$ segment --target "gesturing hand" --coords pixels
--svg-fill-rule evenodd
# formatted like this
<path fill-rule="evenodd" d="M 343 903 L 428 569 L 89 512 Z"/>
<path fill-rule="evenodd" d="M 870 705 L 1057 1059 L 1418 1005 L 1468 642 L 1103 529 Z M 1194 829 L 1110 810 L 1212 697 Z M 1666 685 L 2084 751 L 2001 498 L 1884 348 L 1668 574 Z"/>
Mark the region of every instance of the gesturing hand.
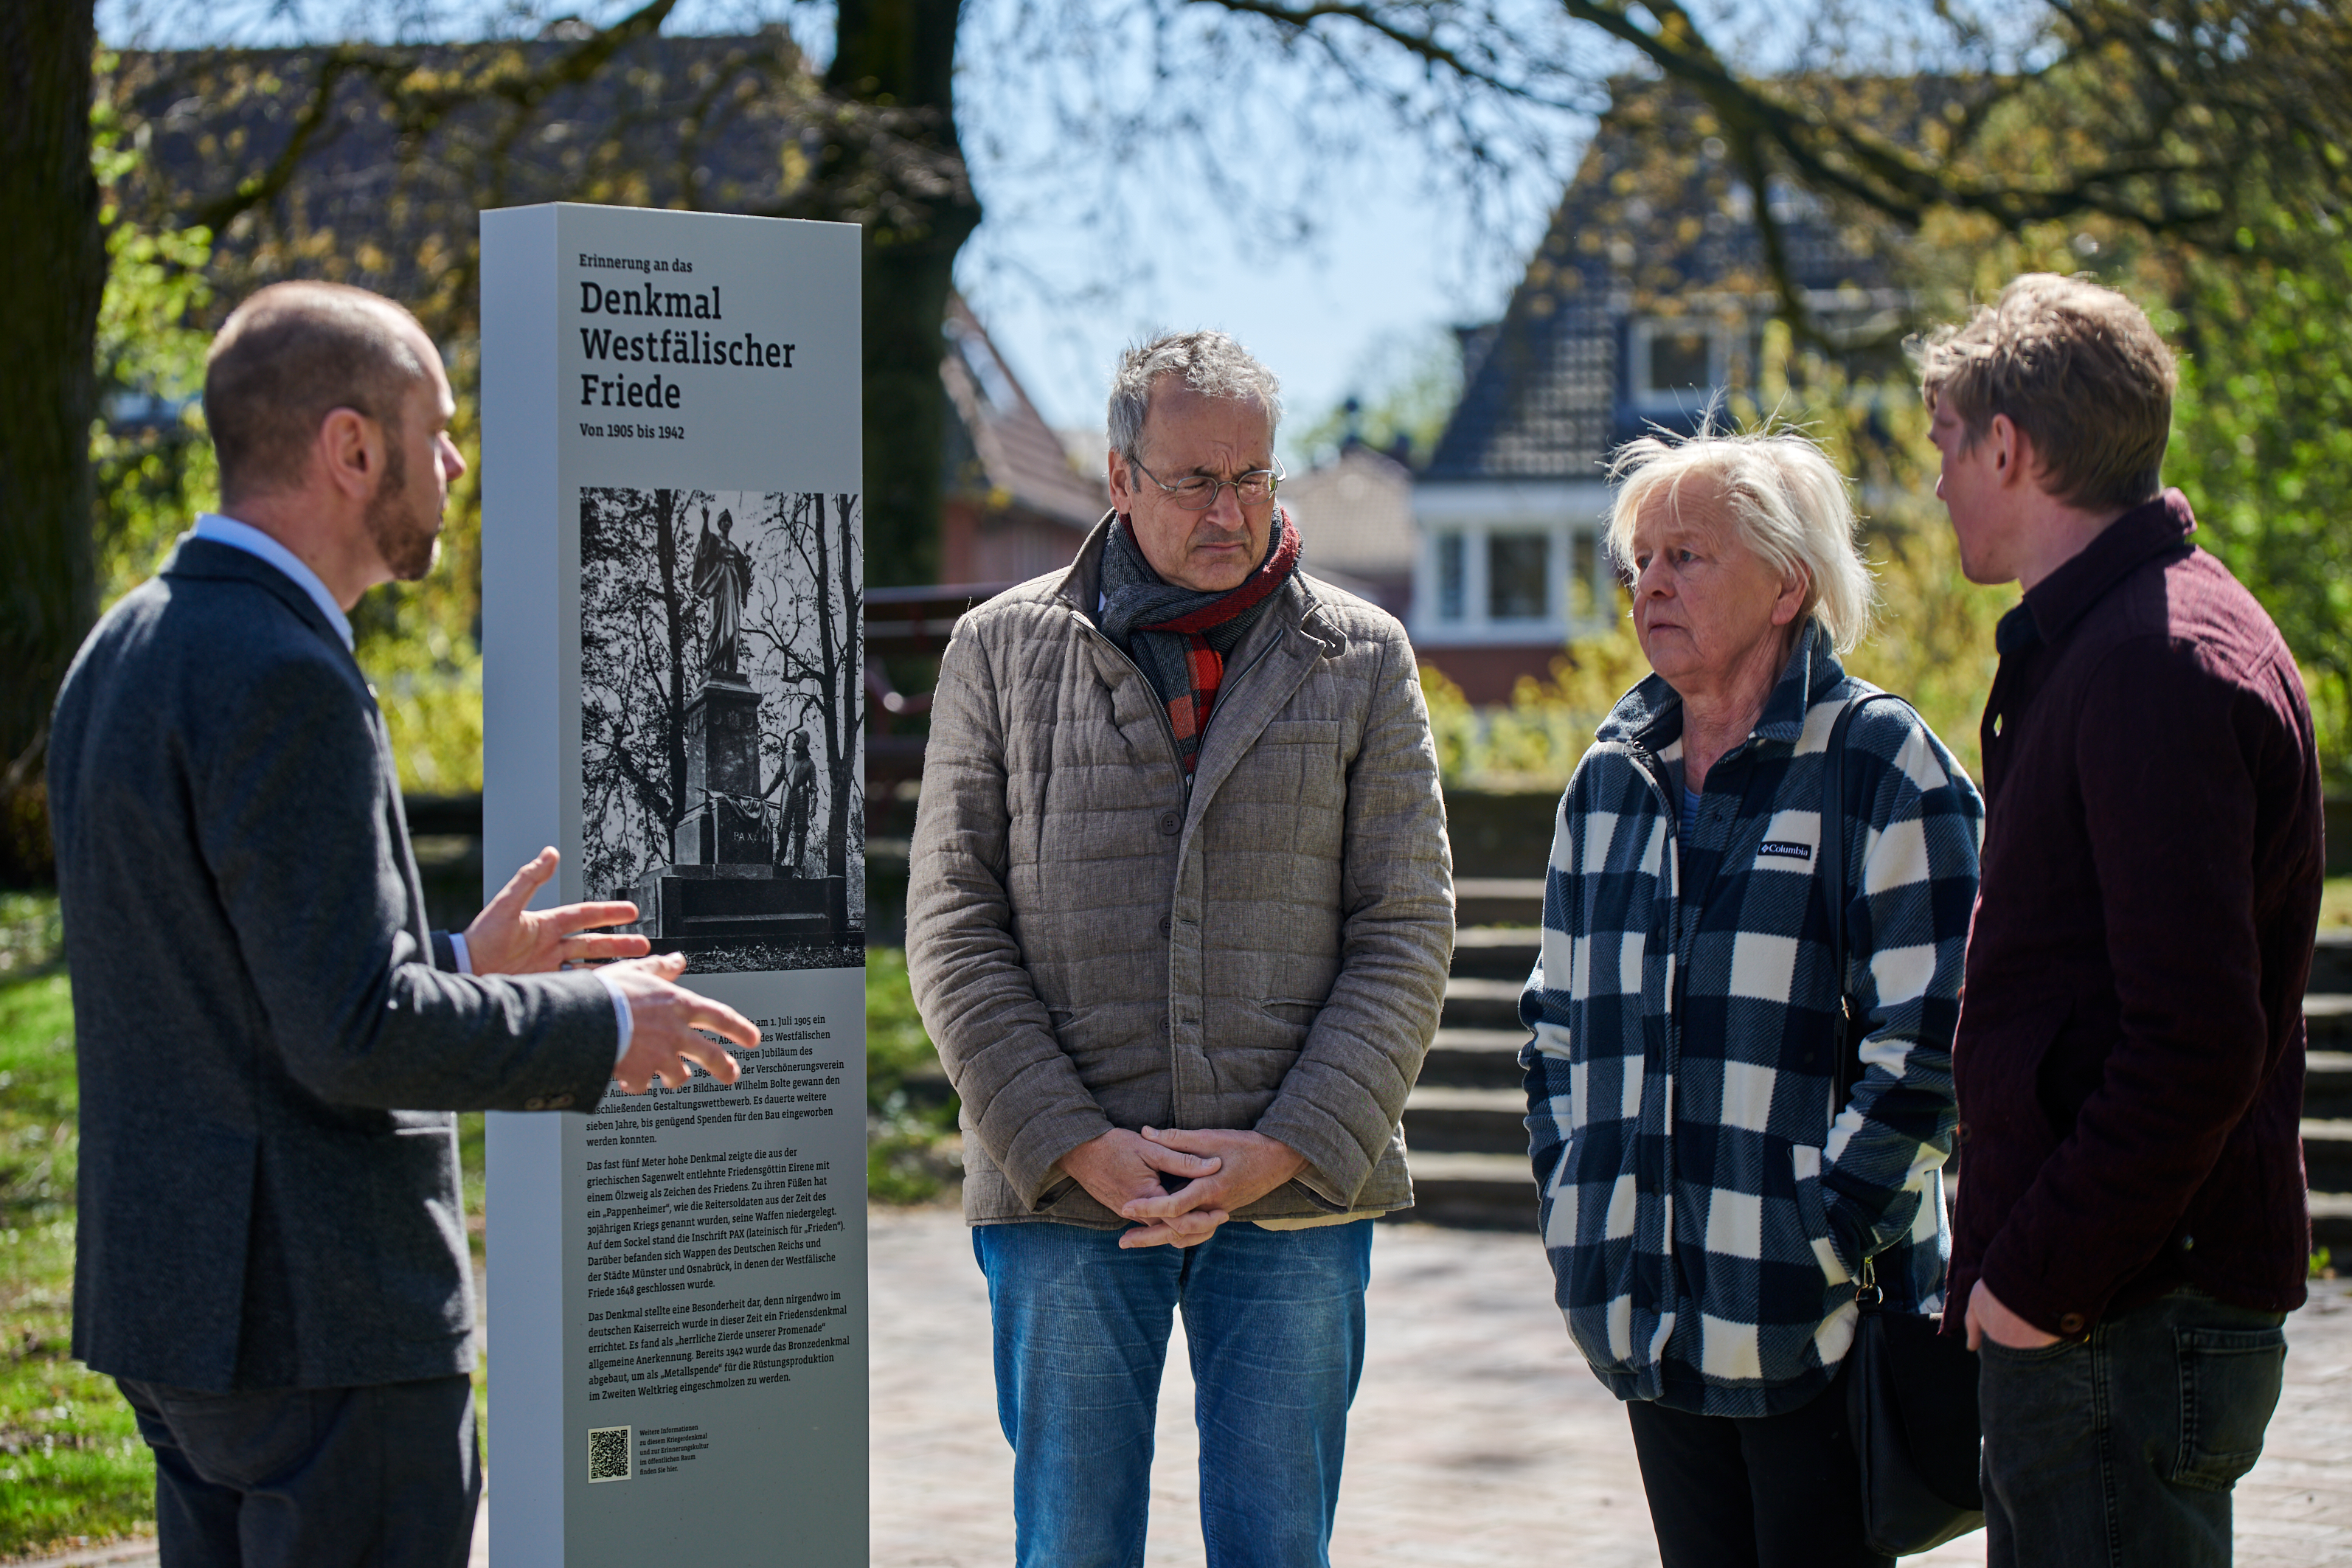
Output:
<path fill-rule="evenodd" d="M 656 1079 L 670 1089 L 683 1086 L 691 1076 L 691 1064 L 698 1065 L 723 1085 L 736 1082 L 741 1068 L 731 1055 L 700 1030 L 715 1032 L 746 1051 L 758 1047 L 761 1037 L 755 1026 L 733 1008 L 673 984 L 687 965 L 684 954 L 670 953 L 610 964 L 600 973 L 617 984 L 631 1011 L 631 1047 L 614 1070 L 614 1079 L 627 1094 L 643 1094 Z"/>
<path fill-rule="evenodd" d="M 1237 1130 L 1160 1130 L 1146 1127 L 1141 1135 L 1150 1146 L 1200 1156 L 1216 1163 L 1216 1173 L 1195 1180 L 1176 1192 L 1154 1191 L 1117 1208 L 1123 1217 L 1150 1223 L 1122 1237 L 1122 1246 L 1192 1245 L 1204 1238 L 1235 1212 L 1289 1181 L 1306 1165 L 1305 1157 L 1283 1142 L 1255 1131 Z"/>
<path fill-rule="evenodd" d="M 637 906 L 623 901 L 580 903 L 535 911 L 526 907 L 530 898 L 553 877 L 560 864 L 560 853 L 551 846 L 523 866 L 463 932 L 472 972 L 478 974 L 516 974 L 549 972 L 570 961 L 638 957 L 650 950 L 646 938 L 633 934 L 582 934 L 588 930 L 635 921 Z"/>
<path fill-rule="evenodd" d="M 1116 1128 L 1068 1152 L 1055 1163 L 1105 1206 L 1123 1215 L 1135 1200 L 1164 1194 L 1160 1173 L 1196 1179 L 1213 1174 L 1220 1168 L 1218 1159 L 1199 1157 L 1159 1145 L 1132 1131 Z M 1187 1247 L 1205 1238 L 1224 1217 L 1221 1213 L 1213 1219 L 1188 1216 L 1181 1229 L 1164 1225 L 1141 1227 L 1122 1234 L 1119 1245 L 1126 1247 L 1167 1244 Z"/>

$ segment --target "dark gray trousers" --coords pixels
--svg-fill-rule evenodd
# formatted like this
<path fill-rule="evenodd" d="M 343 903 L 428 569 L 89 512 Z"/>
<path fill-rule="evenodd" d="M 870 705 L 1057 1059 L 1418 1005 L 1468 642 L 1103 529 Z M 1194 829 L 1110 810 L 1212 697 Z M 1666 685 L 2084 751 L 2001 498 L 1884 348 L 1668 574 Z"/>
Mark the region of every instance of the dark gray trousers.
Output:
<path fill-rule="evenodd" d="M 1802 1405 L 1780 1415 L 1749 1418 L 1703 1415 L 1634 1400 L 1626 1406 L 1662 1562 L 1667 1568 L 1893 1568 L 1894 1560 L 1871 1552 L 1864 1538 L 1860 1472 L 1846 1415 L 1845 1371 L 1828 1388 Z"/>
<path fill-rule="evenodd" d="M 2225 1305 L 2185 1289 L 2098 1322 L 2084 1340 L 2022 1351 L 1983 1341 L 1979 1353 L 1989 1568 L 2227 1568 L 2232 1554 L 2232 1485 L 2256 1460 L 2281 1390 L 2285 1347 L 2282 1315 Z"/>
<path fill-rule="evenodd" d="M 156 1460 L 157 1534 L 163 1568 L 465 1568 L 482 1484 L 469 1379 L 450 1377 L 372 1386 L 212 1393 L 118 1379 Z"/>

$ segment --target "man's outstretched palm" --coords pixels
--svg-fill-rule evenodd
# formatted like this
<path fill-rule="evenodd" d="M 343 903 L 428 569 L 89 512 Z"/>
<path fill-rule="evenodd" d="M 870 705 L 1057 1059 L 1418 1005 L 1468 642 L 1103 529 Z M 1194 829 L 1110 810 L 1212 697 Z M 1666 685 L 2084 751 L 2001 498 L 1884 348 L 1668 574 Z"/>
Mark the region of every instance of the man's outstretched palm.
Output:
<path fill-rule="evenodd" d="M 480 974 L 516 974 L 551 972 L 569 962 L 639 957 L 650 952 L 649 941 L 639 934 L 586 933 L 637 919 L 637 906 L 626 901 L 584 902 L 536 911 L 525 906 L 554 875 L 560 864 L 560 853 L 551 846 L 520 868 L 464 931 L 470 968 Z"/>

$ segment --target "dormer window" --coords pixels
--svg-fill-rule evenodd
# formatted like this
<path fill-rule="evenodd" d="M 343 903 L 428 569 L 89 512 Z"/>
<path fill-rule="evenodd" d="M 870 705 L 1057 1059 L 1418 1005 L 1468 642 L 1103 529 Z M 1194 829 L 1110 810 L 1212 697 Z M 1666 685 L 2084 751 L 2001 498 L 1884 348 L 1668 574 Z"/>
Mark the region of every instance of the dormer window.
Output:
<path fill-rule="evenodd" d="M 1710 319 L 1679 318 L 1639 319 L 1631 324 L 1628 363 L 1628 400 L 1635 410 L 1648 414 L 1696 414 L 1732 383 L 1734 353 L 1745 348 L 1738 326 Z"/>
<path fill-rule="evenodd" d="M 1717 384 L 1714 337 L 1706 328 L 1655 321 L 1649 324 L 1641 361 L 1644 374 L 1638 399 L 1645 403 L 1669 402 L 1679 405 L 1703 404 Z"/>

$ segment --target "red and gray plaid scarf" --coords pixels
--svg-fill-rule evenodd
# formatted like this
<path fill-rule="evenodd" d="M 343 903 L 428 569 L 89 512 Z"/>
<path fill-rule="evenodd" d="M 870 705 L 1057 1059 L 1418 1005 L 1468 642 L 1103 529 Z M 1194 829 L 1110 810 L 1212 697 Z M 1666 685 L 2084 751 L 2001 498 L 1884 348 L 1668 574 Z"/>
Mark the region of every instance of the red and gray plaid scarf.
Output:
<path fill-rule="evenodd" d="M 1134 657 L 1165 705 L 1186 776 L 1194 771 L 1204 729 L 1223 683 L 1225 658 L 1236 647 L 1298 565 L 1298 537 L 1285 513 L 1277 509 L 1267 551 L 1257 568 L 1235 588 L 1221 593 L 1202 593 L 1166 583 L 1146 562 L 1123 517 L 1114 521 L 1102 562 L 1103 630 Z"/>

